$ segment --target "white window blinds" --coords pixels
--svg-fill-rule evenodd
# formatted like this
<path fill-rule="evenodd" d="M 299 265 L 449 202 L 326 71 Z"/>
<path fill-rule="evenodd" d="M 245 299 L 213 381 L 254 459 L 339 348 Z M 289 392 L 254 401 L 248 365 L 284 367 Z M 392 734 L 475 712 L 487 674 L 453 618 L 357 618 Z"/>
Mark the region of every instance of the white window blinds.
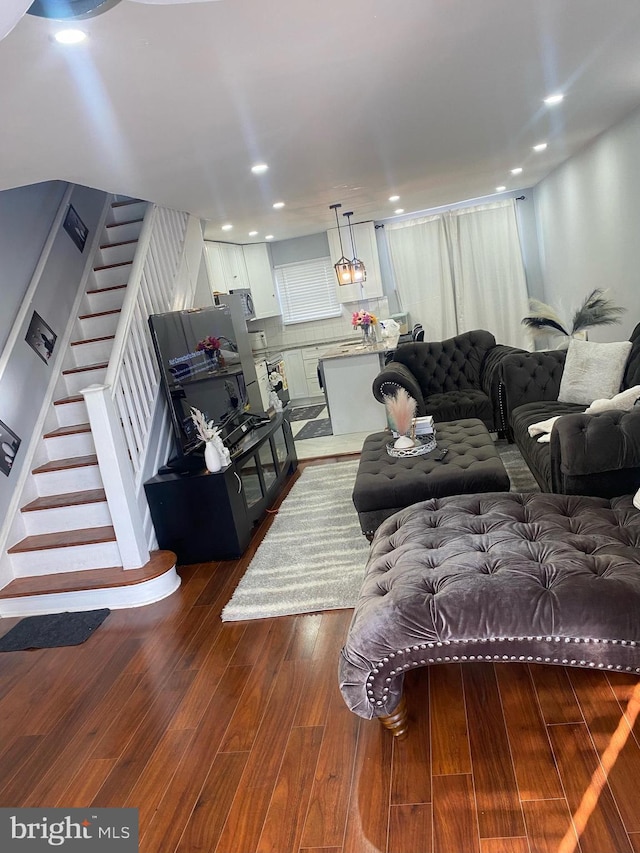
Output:
<path fill-rule="evenodd" d="M 340 316 L 341 308 L 336 295 L 335 274 L 330 257 L 323 257 L 307 261 L 275 266 L 275 274 L 284 325 Z"/>

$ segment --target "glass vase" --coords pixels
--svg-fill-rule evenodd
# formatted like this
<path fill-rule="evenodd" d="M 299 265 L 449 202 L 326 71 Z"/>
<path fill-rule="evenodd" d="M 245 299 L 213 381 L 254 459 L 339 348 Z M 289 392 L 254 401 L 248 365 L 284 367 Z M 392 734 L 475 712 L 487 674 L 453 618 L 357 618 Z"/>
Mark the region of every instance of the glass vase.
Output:
<path fill-rule="evenodd" d="M 361 325 L 362 335 L 362 340 L 363 344 L 368 345 L 372 342 L 371 325 Z"/>

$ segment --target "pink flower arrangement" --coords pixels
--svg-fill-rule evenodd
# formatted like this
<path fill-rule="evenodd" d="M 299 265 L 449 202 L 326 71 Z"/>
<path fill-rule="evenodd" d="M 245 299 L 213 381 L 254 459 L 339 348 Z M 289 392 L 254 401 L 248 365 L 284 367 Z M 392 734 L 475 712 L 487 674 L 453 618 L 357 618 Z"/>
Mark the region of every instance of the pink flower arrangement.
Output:
<path fill-rule="evenodd" d="M 219 339 L 212 336 L 208 336 L 199 342 L 196 346 L 196 351 L 205 351 L 212 352 L 220 349 L 221 343 Z"/>
<path fill-rule="evenodd" d="M 378 321 L 375 315 L 367 311 L 362 310 L 352 313 L 352 327 L 355 328 L 369 327 L 378 323 Z"/>

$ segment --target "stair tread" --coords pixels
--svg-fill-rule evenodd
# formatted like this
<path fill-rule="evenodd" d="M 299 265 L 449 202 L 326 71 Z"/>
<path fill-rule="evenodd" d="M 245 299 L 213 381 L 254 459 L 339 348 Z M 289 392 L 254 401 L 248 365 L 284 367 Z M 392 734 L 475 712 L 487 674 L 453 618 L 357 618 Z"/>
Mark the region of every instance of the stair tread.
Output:
<path fill-rule="evenodd" d="M 101 363 L 96 363 L 79 367 L 70 368 L 62 371 L 62 375 L 70 375 L 90 371 L 92 370 L 105 369 L 108 367 L 108 362 L 99 362 Z"/>
<path fill-rule="evenodd" d="M 93 295 L 103 293 L 109 291 L 120 289 L 124 289 L 128 286 L 125 283 L 120 285 L 114 285 L 106 287 L 94 289 L 86 291 L 87 295 Z"/>
<path fill-rule="evenodd" d="M 81 395 L 72 395 L 67 397 L 58 399 L 54 401 L 53 405 L 60 405 L 70 403 L 83 402 L 85 398 Z"/>
<path fill-rule="evenodd" d="M 43 439 L 86 433 L 91 431 L 90 423 L 75 424 L 77 425 L 62 426 L 44 434 Z"/>
<path fill-rule="evenodd" d="M 115 532 L 112 526 L 98 527 L 64 531 L 55 533 L 34 534 L 29 536 L 7 549 L 7 553 L 14 554 L 40 550 L 46 550 L 94 544 L 100 544 L 116 541 Z"/>
<path fill-rule="evenodd" d="M 157 550 L 150 553 L 150 559 L 144 566 L 134 569 L 124 569 L 120 566 L 114 567 L 16 578 L 0 591 L 0 599 L 5 599 L 31 595 L 52 594 L 77 591 L 129 586 L 151 580 L 171 570 L 176 565 L 176 556 L 173 552 Z"/>
<path fill-rule="evenodd" d="M 130 265 L 134 262 L 132 261 L 125 261 L 113 263 L 112 264 L 100 265 L 93 268 L 95 272 L 119 267 L 127 265 Z"/>
<path fill-rule="evenodd" d="M 87 490 L 46 496 L 41 496 L 35 499 L 21 508 L 21 512 L 37 511 L 72 506 L 81 506 L 92 503 L 106 502 L 106 495 L 104 489 Z"/>
<path fill-rule="evenodd" d="M 135 244 L 138 242 L 138 238 L 134 239 L 126 240 L 108 244 L 101 245 L 99 250 L 104 250 L 116 247 L 120 247 L 122 246 Z"/>
<path fill-rule="evenodd" d="M 110 228 L 134 224 L 141 222 L 143 222 L 143 217 L 139 217 L 134 219 L 121 222 L 110 223 L 106 225 L 106 229 Z"/>
<path fill-rule="evenodd" d="M 61 470 L 65 470 L 77 467 L 85 467 L 98 464 L 97 457 L 94 453 L 89 455 L 81 456 L 55 460 L 51 460 L 31 470 L 33 474 L 53 472 Z"/>
<path fill-rule="evenodd" d="M 94 338 L 77 340 L 71 342 L 71 346 L 75 346 L 102 341 L 111 340 L 115 339 L 115 335 L 108 335 Z"/>
<path fill-rule="evenodd" d="M 99 312 L 89 313 L 90 314 L 79 315 L 79 320 L 84 320 L 121 313 L 121 309 L 117 308 Z"/>

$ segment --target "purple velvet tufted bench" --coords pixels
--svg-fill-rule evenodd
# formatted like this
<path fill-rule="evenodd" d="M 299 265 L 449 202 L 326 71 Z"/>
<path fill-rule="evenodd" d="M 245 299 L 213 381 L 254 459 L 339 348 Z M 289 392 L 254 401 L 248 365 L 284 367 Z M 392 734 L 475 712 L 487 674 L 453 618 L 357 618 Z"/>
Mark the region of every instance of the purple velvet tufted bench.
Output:
<path fill-rule="evenodd" d="M 340 660 L 339 672 L 340 688 L 348 708 L 366 719 L 377 718 L 398 737 L 406 734 L 406 712 L 402 697 L 403 675 L 410 668 L 455 661 L 522 661 L 640 672 L 640 512 L 632 506 L 632 495 L 610 499 L 550 494 L 488 493 L 431 499 L 404 509 L 382 523 L 374 537 L 364 580 Z"/>

